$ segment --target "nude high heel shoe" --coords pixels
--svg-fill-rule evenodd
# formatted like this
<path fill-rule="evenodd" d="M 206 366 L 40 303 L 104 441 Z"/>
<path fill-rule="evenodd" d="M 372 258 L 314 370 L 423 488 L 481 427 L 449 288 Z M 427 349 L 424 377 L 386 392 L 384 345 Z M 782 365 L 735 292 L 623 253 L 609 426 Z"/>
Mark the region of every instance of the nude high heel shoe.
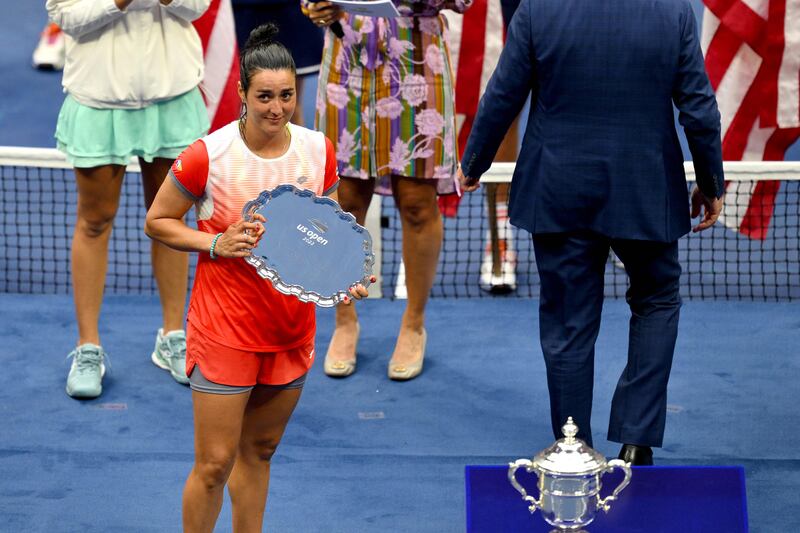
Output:
<path fill-rule="evenodd" d="M 390 360 L 388 368 L 388 377 L 393 380 L 400 381 L 405 381 L 410 380 L 416 377 L 422 372 L 427 340 L 427 332 L 423 327 L 422 340 L 422 351 L 418 360 L 412 363 L 402 364 Z"/>
<path fill-rule="evenodd" d="M 353 357 L 346 360 L 333 360 L 331 356 L 331 349 L 335 343 L 334 342 L 334 338 L 332 338 L 327 351 L 324 362 L 324 373 L 329 376 L 343 378 L 348 376 L 354 373 L 356 368 L 356 353 L 358 342 L 358 338 L 360 334 L 360 326 L 357 322 L 356 327 L 356 340 L 353 352 Z M 337 336 L 335 330 L 333 337 Z"/>

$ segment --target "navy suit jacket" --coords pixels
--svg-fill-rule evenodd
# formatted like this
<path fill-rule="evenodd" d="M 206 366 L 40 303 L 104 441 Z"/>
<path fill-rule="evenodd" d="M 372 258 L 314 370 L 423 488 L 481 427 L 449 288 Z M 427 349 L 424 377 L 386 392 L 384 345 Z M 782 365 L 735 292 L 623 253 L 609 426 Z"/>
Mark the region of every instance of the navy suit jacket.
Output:
<path fill-rule="evenodd" d="M 674 123 L 673 102 L 679 111 L 679 120 L 687 136 L 700 189 L 707 197 L 720 197 L 724 191 L 720 134 L 720 118 L 715 97 L 706 73 L 697 33 L 697 23 L 688 0 L 522 0 L 511 22 L 507 41 L 481 102 L 462 161 L 462 171 L 467 177 L 478 178 L 489 168 L 504 134 L 523 106 L 528 94 L 532 92 L 532 104 L 510 192 L 510 222 L 535 234 L 583 230 L 589 230 L 612 238 L 674 241 L 689 231 L 691 222 L 682 154 Z"/>

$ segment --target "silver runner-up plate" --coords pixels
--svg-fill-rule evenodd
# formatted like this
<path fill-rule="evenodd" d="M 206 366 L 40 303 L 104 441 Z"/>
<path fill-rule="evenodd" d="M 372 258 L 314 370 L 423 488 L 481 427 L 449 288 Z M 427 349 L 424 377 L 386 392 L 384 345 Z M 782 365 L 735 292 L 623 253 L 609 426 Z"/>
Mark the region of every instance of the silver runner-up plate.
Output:
<path fill-rule="evenodd" d="M 292 295 L 304 302 L 311 302 L 322 307 L 332 307 L 343 301 L 349 294 L 349 289 L 359 283 L 366 287 L 370 284 L 374 261 L 371 236 L 368 231 L 357 223 L 354 216 L 342 210 L 338 203 L 328 197 L 319 197 L 310 191 L 299 189 L 292 185 L 281 185 L 270 191 L 264 191 L 255 199 L 247 203 L 243 210 L 243 218 L 250 222 L 256 213 L 263 214 L 265 230 L 258 245 L 245 260 L 256 269 L 260 276 L 270 281 L 276 290 L 287 295 Z"/>

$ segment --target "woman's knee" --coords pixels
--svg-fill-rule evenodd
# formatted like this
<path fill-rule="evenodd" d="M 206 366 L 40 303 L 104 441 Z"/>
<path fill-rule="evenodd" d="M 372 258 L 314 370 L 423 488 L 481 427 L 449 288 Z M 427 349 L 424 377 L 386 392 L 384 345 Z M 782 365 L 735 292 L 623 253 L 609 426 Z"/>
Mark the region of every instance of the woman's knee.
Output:
<path fill-rule="evenodd" d="M 395 198 L 404 227 L 413 231 L 422 231 L 439 220 L 440 216 L 435 185 L 423 180 L 418 180 L 406 178 L 396 178 L 393 182 Z"/>
<path fill-rule="evenodd" d="M 240 453 L 251 461 L 270 462 L 276 451 L 281 437 L 269 436 L 263 436 L 258 438 L 246 439 L 240 444 Z"/>
<path fill-rule="evenodd" d="M 98 238 L 106 234 L 111 229 L 116 213 L 116 208 L 110 209 L 96 209 L 92 210 L 84 209 L 80 209 L 77 219 L 76 231 L 89 238 Z"/>
<path fill-rule="evenodd" d="M 404 200 L 400 208 L 400 214 L 404 227 L 412 231 L 423 231 L 431 225 L 437 222 L 440 216 L 437 203 L 434 196 L 433 200 L 426 198 L 414 198 L 410 200 Z"/>
<path fill-rule="evenodd" d="M 356 218 L 357 222 L 361 223 L 365 220 L 369 205 L 368 201 L 363 203 L 362 199 L 339 194 L 338 201 L 343 211 L 350 213 Z"/>
<path fill-rule="evenodd" d="M 342 178 L 341 183 L 338 189 L 338 202 L 344 211 L 352 213 L 359 222 L 363 222 L 372 199 L 373 187 L 367 187 L 362 181 L 348 178 Z"/>
<path fill-rule="evenodd" d="M 235 453 L 226 453 L 218 453 L 196 458 L 194 469 L 197 476 L 203 485 L 209 490 L 221 487 L 226 483 L 233 467 L 236 457 Z"/>

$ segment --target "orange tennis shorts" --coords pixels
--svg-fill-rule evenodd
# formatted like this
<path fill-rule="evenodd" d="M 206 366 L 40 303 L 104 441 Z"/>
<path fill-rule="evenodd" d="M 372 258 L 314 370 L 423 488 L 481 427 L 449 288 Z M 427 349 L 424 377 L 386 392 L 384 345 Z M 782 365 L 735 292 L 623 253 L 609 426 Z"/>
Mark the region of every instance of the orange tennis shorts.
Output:
<path fill-rule="evenodd" d="M 195 365 L 199 365 L 205 378 L 213 383 L 232 386 L 279 385 L 287 384 L 306 374 L 313 364 L 315 357 L 314 340 L 300 347 L 289 350 L 276 352 L 259 352 L 245 351 L 222 345 L 206 336 L 189 321 L 187 330 L 186 374 L 190 375 Z"/>

